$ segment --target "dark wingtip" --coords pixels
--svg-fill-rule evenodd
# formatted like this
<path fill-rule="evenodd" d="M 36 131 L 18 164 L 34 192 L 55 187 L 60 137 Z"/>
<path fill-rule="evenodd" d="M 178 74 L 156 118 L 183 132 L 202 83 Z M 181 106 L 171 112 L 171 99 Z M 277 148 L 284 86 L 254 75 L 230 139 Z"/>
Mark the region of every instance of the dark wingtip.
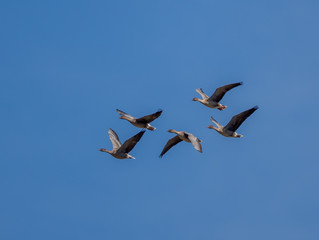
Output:
<path fill-rule="evenodd" d="M 161 115 L 163 111 L 164 110 L 160 109 L 155 113 L 159 115 L 157 117 L 161 116 Z"/>
<path fill-rule="evenodd" d="M 239 85 L 243 85 L 243 84 L 242 80 L 240 83 L 239 81 Z"/>
<path fill-rule="evenodd" d="M 259 109 L 259 106 L 257 105 L 252 108 L 256 110 Z"/>

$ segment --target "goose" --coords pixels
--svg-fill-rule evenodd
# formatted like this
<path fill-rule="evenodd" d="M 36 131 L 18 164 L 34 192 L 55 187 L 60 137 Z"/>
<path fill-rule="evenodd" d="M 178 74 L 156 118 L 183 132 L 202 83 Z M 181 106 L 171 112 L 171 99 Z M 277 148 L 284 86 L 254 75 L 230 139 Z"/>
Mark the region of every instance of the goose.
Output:
<path fill-rule="evenodd" d="M 118 109 L 115 110 L 121 115 L 120 119 L 124 119 L 128 121 L 133 125 L 139 128 L 145 128 L 152 131 L 156 129 L 156 128 L 150 125 L 149 123 L 153 121 L 161 115 L 162 111 L 162 110 L 157 111 L 157 112 L 140 118 L 136 118 Z"/>
<path fill-rule="evenodd" d="M 123 145 L 121 143 L 118 136 L 115 131 L 110 128 L 109 127 L 108 134 L 114 148 L 110 151 L 103 148 L 100 149 L 101 152 L 105 152 L 108 153 L 114 157 L 118 159 L 135 159 L 134 157 L 128 154 L 135 146 L 137 143 L 141 138 L 145 132 L 145 130 L 143 130 L 138 133 L 129 139 L 125 141 Z"/>
<path fill-rule="evenodd" d="M 221 125 L 212 117 L 210 118 L 213 123 L 218 127 L 216 128 L 215 126 L 209 125 L 208 128 L 216 130 L 217 132 L 226 137 L 229 137 L 240 138 L 244 136 L 235 132 L 245 120 L 258 109 L 258 106 L 255 106 L 255 107 L 240 113 L 232 117 L 232 118 L 228 124 L 225 127 Z"/>
<path fill-rule="evenodd" d="M 219 103 L 219 102 L 227 92 L 233 88 L 234 88 L 243 84 L 242 82 L 240 82 L 236 83 L 230 84 L 217 88 L 211 97 L 209 97 L 205 94 L 201 88 L 197 89 L 196 88 L 196 92 L 200 94 L 202 98 L 202 99 L 194 98 L 191 100 L 195 101 L 198 101 L 208 107 L 212 108 L 216 108 L 219 110 L 223 110 L 227 108 L 228 107 Z"/>
<path fill-rule="evenodd" d="M 161 158 L 170 148 L 171 148 L 178 143 L 182 141 L 188 142 L 192 143 L 192 144 L 196 150 L 202 153 L 202 148 L 200 143 L 203 142 L 200 140 L 192 134 L 182 131 L 178 131 L 171 129 L 167 132 L 175 133 L 178 135 L 172 138 L 167 142 L 160 155 Z"/>

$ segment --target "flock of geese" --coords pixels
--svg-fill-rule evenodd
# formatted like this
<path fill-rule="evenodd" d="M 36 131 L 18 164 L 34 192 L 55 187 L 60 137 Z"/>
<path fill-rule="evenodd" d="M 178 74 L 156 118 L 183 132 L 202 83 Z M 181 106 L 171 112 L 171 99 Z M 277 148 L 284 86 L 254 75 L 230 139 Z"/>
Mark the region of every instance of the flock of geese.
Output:
<path fill-rule="evenodd" d="M 108 134 L 113 146 L 113 150 L 107 150 L 101 147 L 100 151 L 108 153 L 118 159 L 136 159 L 128 153 L 132 150 L 142 137 L 146 130 L 139 131 L 141 132 L 126 140 L 122 145 L 117 134 L 110 127 Z M 208 128 L 213 129 L 222 135 L 226 137 L 240 138 L 244 136 L 235 132 L 245 120 L 258 109 L 258 105 L 252 108 L 233 116 L 226 126 L 224 126 L 219 123 L 212 117 L 209 119 L 217 126 L 209 125 Z M 220 101 L 229 90 L 242 85 L 242 82 L 230 84 L 217 88 L 210 98 L 200 88 L 195 91 L 201 95 L 202 99 L 194 98 L 191 100 L 197 101 L 208 107 L 217 109 L 221 111 L 227 108 L 227 106 L 221 104 Z M 171 129 L 168 132 L 177 134 L 167 142 L 160 155 L 161 157 L 170 149 L 175 145 L 183 141 L 191 143 L 197 151 L 202 152 L 201 142 L 203 142 L 192 134 L 184 131 L 178 131 Z M 157 129 L 149 124 L 156 119 L 162 114 L 162 110 L 152 114 L 138 118 L 136 118 L 124 112 L 117 109 L 116 111 L 121 115 L 120 118 L 126 120 L 136 127 L 152 131 Z"/>

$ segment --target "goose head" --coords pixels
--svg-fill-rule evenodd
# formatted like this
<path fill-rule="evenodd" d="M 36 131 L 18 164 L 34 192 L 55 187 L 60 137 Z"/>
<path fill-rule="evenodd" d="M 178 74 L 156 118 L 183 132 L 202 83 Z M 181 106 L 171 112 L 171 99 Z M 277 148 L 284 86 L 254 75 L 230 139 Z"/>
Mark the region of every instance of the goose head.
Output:
<path fill-rule="evenodd" d="M 102 148 L 100 149 L 99 150 L 99 151 L 104 152 L 110 153 L 111 152 L 103 148 Z"/>
<path fill-rule="evenodd" d="M 169 129 L 168 132 L 172 133 L 176 133 L 176 131 L 172 129 Z"/>

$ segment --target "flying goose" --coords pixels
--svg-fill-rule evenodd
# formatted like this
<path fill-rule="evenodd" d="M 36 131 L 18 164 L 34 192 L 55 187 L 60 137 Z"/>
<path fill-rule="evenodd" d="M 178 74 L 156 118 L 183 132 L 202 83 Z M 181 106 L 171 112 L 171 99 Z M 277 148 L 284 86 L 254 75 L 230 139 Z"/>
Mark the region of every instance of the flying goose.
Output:
<path fill-rule="evenodd" d="M 161 158 L 170 148 L 171 148 L 178 143 L 182 141 L 184 141 L 192 143 L 192 144 L 196 150 L 202 153 L 202 148 L 200 143 L 203 142 L 200 140 L 192 134 L 182 131 L 176 131 L 171 129 L 167 132 L 175 133 L 178 135 L 174 137 L 169 140 L 166 144 L 160 155 Z"/>
<path fill-rule="evenodd" d="M 138 133 L 129 139 L 125 141 L 123 145 L 120 143 L 119 138 L 115 131 L 110 128 L 109 129 L 108 134 L 114 148 L 110 151 L 103 148 L 100 149 L 100 151 L 108 153 L 114 157 L 118 159 L 135 159 L 134 157 L 128 154 L 134 147 L 141 138 L 145 132 L 145 130 L 143 130 Z"/>
<path fill-rule="evenodd" d="M 216 124 L 217 128 L 215 126 L 209 125 L 208 128 L 216 130 L 217 132 L 226 137 L 229 137 L 240 138 L 244 136 L 235 132 L 245 120 L 253 113 L 258 109 L 258 106 L 256 106 L 252 108 L 236 115 L 232 117 L 232 118 L 228 124 L 225 127 L 221 125 L 212 117 L 210 118 L 213 123 Z"/>
<path fill-rule="evenodd" d="M 121 115 L 120 119 L 124 119 L 128 121 L 133 125 L 139 128 L 145 128 L 152 131 L 156 129 L 156 128 L 150 125 L 149 123 L 153 121 L 161 115 L 162 111 L 162 110 L 157 111 L 157 112 L 140 118 L 136 118 L 118 109 L 115 110 Z"/>
<path fill-rule="evenodd" d="M 236 83 L 230 84 L 217 88 L 211 97 L 209 97 L 203 92 L 201 88 L 197 89 L 196 88 L 196 92 L 200 94 L 202 98 L 202 99 L 195 98 L 191 99 L 194 101 L 198 101 L 208 107 L 212 108 L 216 108 L 220 110 L 224 110 L 227 106 L 220 104 L 219 102 L 223 97 L 226 93 L 227 91 L 231 90 L 231 89 L 243 84 L 242 82 L 240 82 Z"/>

